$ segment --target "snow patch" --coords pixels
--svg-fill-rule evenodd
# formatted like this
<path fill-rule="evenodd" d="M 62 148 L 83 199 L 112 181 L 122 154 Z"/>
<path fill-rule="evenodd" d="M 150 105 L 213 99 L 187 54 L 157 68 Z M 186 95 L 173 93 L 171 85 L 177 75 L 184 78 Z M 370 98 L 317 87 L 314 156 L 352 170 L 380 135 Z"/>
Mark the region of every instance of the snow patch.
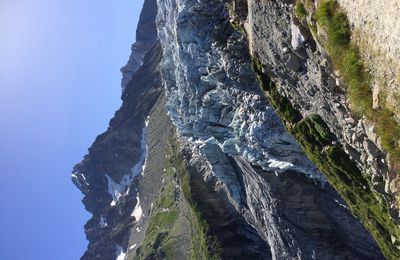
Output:
<path fill-rule="evenodd" d="M 291 22 L 291 34 L 292 36 L 291 40 L 291 44 L 294 50 L 296 50 L 302 47 L 305 41 L 305 37 L 301 34 L 299 27 L 294 24 L 292 20 Z"/>
<path fill-rule="evenodd" d="M 148 116 L 145 122 L 145 126 L 143 129 L 142 135 L 141 142 L 142 155 L 138 163 L 134 165 L 134 166 L 132 169 L 132 174 L 133 178 L 139 175 L 144 173 L 147 159 L 147 155 L 148 149 L 146 140 L 147 138 L 147 130 L 149 121 L 149 117 Z"/>
<path fill-rule="evenodd" d="M 121 246 L 117 245 L 116 256 L 117 257 L 116 260 L 125 260 L 126 254 L 123 250 Z"/>
<path fill-rule="evenodd" d="M 136 222 L 139 221 L 143 214 L 142 207 L 141 209 L 139 195 L 138 193 L 137 198 L 137 203 L 131 215 L 131 216 L 135 217 Z"/>
<path fill-rule="evenodd" d="M 340 206 L 344 208 L 349 210 L 349 207 L 347 205 L 343 204 L 336 199 L 335 198 L 335 202 Z"/>
<path fill-rule="evenodd" d="M 82 184 L 86 185 L 84 186 L 89 186 L 89 183 L 88 183 L 86 178 L 84 174 L 78 171 L 71 173 L 72 180 L 73 178 L 75 181 L 79 186 L 80 187 L 82 187 Z"/>
<path fill-rule="evenodd" d="M 286 169 L 290 168 L 294 166 L 292 163 L 284 161 L 282 161 L 271 158 L 271 159 L 268 160 L 269 167 L 275 169 L 273 168 L 282 169 Z"/>
<path fill-rule="evenodd" d="M 149 121 L 149 117 L 148 116 L 145 122 L 145 126 L 142 131 L 141 142 L 141 148 L 142 152 L 138 162 L 131 168 L 131 173 L 123 177 L 120 183 L 115 182 L 110 176 L 106 175 L 108 182 L 108 192 L 113 199 L 110 205 L 115 206 L 120 198 L 120 197 L 125 196 L 129 194 L 129 187 L 132 183 L 135 178 L 136 177 L 144 172 L 147 158 L 147 153 L 148 149 L 146 141 L 147 137 L 147 129 Z"/>

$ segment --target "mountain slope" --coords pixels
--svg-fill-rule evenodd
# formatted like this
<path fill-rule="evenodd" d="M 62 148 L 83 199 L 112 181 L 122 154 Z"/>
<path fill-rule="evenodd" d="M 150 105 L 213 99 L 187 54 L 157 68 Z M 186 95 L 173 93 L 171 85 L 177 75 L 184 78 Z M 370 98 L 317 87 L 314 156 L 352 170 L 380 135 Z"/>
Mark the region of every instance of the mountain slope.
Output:
<path fill-rule="evenodd" d="M 388 168 L 384 153 L 369 137 L 366 122 L 354 117 L 346 101 L 346 93 L 340 89 L 323 49 L 294 15 L 291 1 L 158 0 L 145 2 L 138 28 L 157 27 L 157 36 L 153 30 L 138 35 L 137 46 L 146 46 L 139 50 L 134 47 L 128 76 L 124 76 L 123 104 L 111 121 L 108 130 L 98 137 L 81 163 L 74 167 L 73 182 L 83 191 L 85 208 L 94 215 L 85 226 L 89 246 L 82 259 L 376 259 L 393 258 L 398 254 L 396 247 L 397 225 L 382 199 L 387 197 L 378 181 Z"/>

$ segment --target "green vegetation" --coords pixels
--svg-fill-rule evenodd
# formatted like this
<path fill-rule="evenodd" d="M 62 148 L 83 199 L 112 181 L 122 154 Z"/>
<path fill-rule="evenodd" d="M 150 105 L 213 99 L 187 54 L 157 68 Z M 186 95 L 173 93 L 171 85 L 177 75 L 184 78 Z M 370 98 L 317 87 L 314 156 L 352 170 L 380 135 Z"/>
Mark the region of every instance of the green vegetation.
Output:
<path fill-rule="evenodd" d="M 263 72 L 263 65 L 257 57 L 252 57 L 253 67 L 261 87 L 264 91 L 270 103 L 279 115 L 287 129 L 298 141 L 307 155 L 324 174 L 330 183 L 344 199 L 355 216 L 360 220 L 376 241 L 388 259 L 400 259 L 400 229 L 390 215 L 384 199 L 371 186 L 369 178 L 362 173 L 355 163 L 343 149 L 340 145 L 335 144 L 335 137 L 320 115 L 313 115 L 303 118 L 300 112 L 293 107 L 287 97 L 281 95 L 271 78 Z M 335 0 L 320 2 L 318 9 L 313 17 L 317 21 L 319 29 L 323 28 L 326 33 L 326 38 L 323 43 L 332 59 L 335 68 L 340 71 L 347 86 L 347 92 L 354 114 L 360 116 L 365 116 L 375 124 L 379 136 L 383 147 L 391 155 L 393 167 L 400 162 L 399 146 L 400 142 L 400 129 L 398 124 L 394 121 L 392 113 L 386 108 L 381 108 L 377 110 L 372 110 L 372 94 L 369 76 L 365 69 L 357 47 L 351 45 L 351 33 L 349 24 L 345 13 L 340 10 Z M 304 7 L 303 1 L 296 1 L 295 11 L 298 18 L 303 19 L 308 13 L 316 11 L 312 1 L 306 0 Z M 315 22 L 307 22 L 316 37 L 317 28 Z"/>
<path fill-rule="evenodd" d="M 351 33 L 349 24 L 345 13 L 338 9 L 338 5 L 336 1 L 326 1 L 321 3 L 315 14 L 315 18 L 318 24 L 321 28 L 325 28 L 327 36 L 325 44 L 335 66 L 342 74 L 344 80 L 348 86 L 347 91 L 354 111 L 357 115 L 361 116 L 372 111 L 372 93 L 370 88 L 370 84 L 368 76 L 361 61 L 361 58 L 356 47 L 352 46 L 350 42 Z"/>
<path fill-rule="evenodd" d="M 307 12 L 304 6 L 304 5 L 301 0 L 297 0 L 295 5 L 294 10 L 296 15 L 299 19 L 303 19 L 306 18 Z"/>
<path fill-rule="evenodd" d="M 340 8 L 336 0 L 329 0 L 321 3 L 317 9 L 314 17 L 319 27 L 326 31 L 327 36 L 323 43 L 327 50 L 331 58 L 336 69 L 340 71 L 347 87 L 347 91 L 352 110 L 357 116 L 366 116 L 367 119 L 373 122 L 381 139 L 382 146 L 386 152 L 390 154 L 391 164 L 396 171 L 400 171 L 400 126 L 395 120 L 391 111 L 383 105 L 377 109 L 372 109 L 372 94 L 370 80 L 370 76 L 365 70 L 358 48 L 351 43 L 351 32 L 348 20 L 346 15 Z"/>
<path fill-rule="evenodd" d="M 390 259 L 397 259 L 400 255 L 400 249 L 391 243 L 391 236 L 400 239 L 400 231 L 399 226 L 395 224 L 388 211 L 383 199 L 375 192 L 370 187 L 368 180 L 360 171 L 354 162 L 349 157 L 339 145 L 332 145 L 333 136 L 320 116 L 312 116 L 304 119 L 291 129 L 291 132 L 299 142 L 308 156 L 324 174 L 328 179 L 330 183 L 342 196 L 346 201 L 354 215 L 358 217 L 377 242 L 386 256 Z"/>
<path fill-rule="evenodd" d="M 190 259 L 219 259 L 220 251 L 220 247 L 218 242 L 215 238 L 208 235 L 208 226 L 192 199 L 190 187 L 190 178 L 184 161 L 178 151 L 180 150 L 178 141 L 171 137 L 167 148 L 165 163 L 164 184 L 152 210 L 143 245 L 138 250 L 138 259 L 152 259 L 159 257 L 166 259 L 179 259 L 182 254 L 189 254 Z M 187 246 L 182 245 L 182 241 L 189 241 Z"/>
<path fill-rule="evenodd" d="M 225 2 L 225 7 L 228 12 L 230 17 L 235 19 L 231 19 L 230 24 L 231 28 L 235 30 L 242 33 L 244 35 L 246 35 L 246 31 L 243 24 L 239 21 L 235 18 L 237 18 L 235 13 L 233 1 L 229 1 L 229 0 Z"/>
<path fill-rule="evenodd" d="M 390 259 L 399 259 L 400 255 L 400 248 L 390 242 L 393 237 L 400 241 L 400 231 L 399 226 L 395 224 L 389 213 L 383 198 L 370 187 L 369 181 L 345 152 L 341 146 L 334 144 L 335 137 L 330 130 L 322 118 L 318 115 L 311 115 L 302 119 L 300 112 L 294 109 L 287 98 L 280 95 L 271 79 L 262 72 L 262 63 L 255 57 L 253 57 L 253 68 L 256 74 L 260 84 L 270 102 L 280 116 L 285 125 L 288 130 L 298 141 L 307 155 L 324 174 L 332 185 L 346 201 L 354 215 L 358 217 L 377 242 L 386 256 Z"/>
<path fill-rule="evenodd" d="M 268 97 L 271 104 L 274 108 L 281 118 L 285 118 L 286 119 L 285 123 L 290 124 L 294 124 L 302 119 L 300 112 L 294 109 L 288 99 L 280 94 L 275 84 L 269 78 L 269 77 L 262 72 L 262 64 L 258 59 L 254 58 L 252 60 L 253 64 L 253 68 L 255 72 L 261 87 L 265 92 Z"/>
<path fill-rule="evenodd" d="M 309 10 L 314 8 L 314 0 L 305 0 L 305 6 L 307 10 Z"/>
<path fill-rule="evenodd" d="M 172 260 L 175 253 L 171 244 L 175 243 L 176 237 L 177 227 L 180 210 L 176 202 L 177 196 L 173 180 L 175 175 L 170 171 L 163 175 L 165 183 L 152 210 L 151 216 L 146 232 L 146 236 L 143 245 L 139 249 L 139 259 L 150 259 L 153 257 L 158 256 L 165 257 Z"/>
<path fill-rule="evenodd" d="M 170 162 L 177 170 L 178 175 L 180 182 L 181 187 L 184 197 L 186 201 L 189 205 L 194 215 L 192 220 L 191 225 L 194 229 L 192 233 L 192 241 L 197 241 L 197 245 L 192 252 L 192 259 L 202 259 L 201 256 L 205 259 L 209 259 L 211 260 L 218 259 L 221 252 L 219 241 L 213 236 L 208 236 L 208 224 L 204 219 L 201 213 L 197 208 L 197 204 L 194 202 L 190 186 L 190 176 L 187 170 L 186 164 L 179 153 L 176 152 L 180 150 L 179 144 L 177 139 L 170 141 L 169 151 L 172 155 Z"/>
<path fill-rule="evenodd" d="M 233 29 L 240 32 L 245 35 L 246 35 L 246 31 L 243 24 L 241 24 L 237 21 L 235 20 L 231 22 L 230 25 Z"/>
<path fill-rule="evenodd" d="M 400 128 L 396 121 L 393 118 L 393 112 L 386 108 L 382 108 L 378 111 L 374 111 L 373 116 L 373 120 L 376 124 L 376 130 L 378 135 L 381 139 L 381 143 L 384 149 L 389 152 L 391 156 L 391 160 L 399 173 L 400 169 Z"/>

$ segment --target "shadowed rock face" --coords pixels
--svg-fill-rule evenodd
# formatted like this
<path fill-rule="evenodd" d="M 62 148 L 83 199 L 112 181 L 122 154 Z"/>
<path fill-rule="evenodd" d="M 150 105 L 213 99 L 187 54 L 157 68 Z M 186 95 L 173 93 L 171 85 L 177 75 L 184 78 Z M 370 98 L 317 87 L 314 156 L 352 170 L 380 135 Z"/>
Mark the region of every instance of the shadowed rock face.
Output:
<path fill-rule="evenodd" d="M 127 196 L 122 196 L 116 201 L 116 205 L 112 206 L 113 197 L 110 193 L 110 182 L 121 183 L 124 177 L 131 174 L 135 165 L 139 161 L 143 152 L 141 146 L 146 118 L 162 92 L 161 82 L 158 66 L 162 53 L 159 45 L 155 45 L 144 58 L 144 63 L 135 74 L 123 94 L 123 103 L 121 107 L 115 114 L 114 118 L 110 121 L 110 125 L 106 132 L 97 137 L 95 142 L 89 149 L 89 153 L 85 156 L 83 161 L 75 166 L 73 174 L 73 182 L 84 194 L 83 202 L 86 209 L 94 215 L 85 226 L 85 230 L 89 244 L 83 259 L 115 259 L 118 246 L 126 246 L 129 240 L 130 228 L 134 223 L 134 219 L 131 214 L 137 203 L 137 183 L 132 181 L 119 191 Z"/>
<path fill-rule="evenodd" d="M 83 192 L 85 208 L 94 215 L 84 227 L 90 244 L 82 259 L 136 259 L 140 254 L 158 195 L 165 185 L 164 181 L 167 139 L 176 129 L 181 145 L 180 151 L 190 176 L 189 183 L 192 198 L 200 215 L 208 224 L 208 235 L 218 238 L 221 249 L 221 259 L 383 259 L 380 251 L 365 229 L 352 215 L 340 196 L 326 183 L 325 178 L 308 159 L 292 136 L 288 133 L 260 90 L 251 66 L 246 39 L 229 25 L 229 18 L 222 0 L 158 0 L 157 29 L 155 21 L 156 1 L 145 1 L 138 28 L 138 41 L 134 45 L 129 67 L 124 69 L 124 81 L 128 82 L 122 96 L 123 104 L 112 119 L 106 132 L 97 137 L 83 161 L 74 167 L 73 182 Z M 186 245 L 179 247 L 179 257 L 161 254 L 160 241 L 154 241 L 153 246 L 158 254 L 150 254 L 146 259 L 190 259 Z M 176 181 L 174 190 L 182 190 L 181 183 Z M 179 205 L 189 204 L 180 197 Z M 160 43 L 155 43 L 157 30 Z"/>
<path fill-rule="evenodd" d="M 222 251 L 222 259 L 383 259 L 382 255 L 374 242 L 359 221 L 353 217 L 345 203 L 336 192 L 327 183 L 324 187 L 302 174 L 289 171 L 278 175 L 253 166 L 242 157 L 234 157 L 218 158 L 225 163 L 223 167 L 238 177 L 237 188 L 239 190 L 240 204 L 236 205 L 229 199 L 229 192 L 218 178 L 213 175 L 212 164 L 195 150 L 188 150 L 189 143 L 185 151 L 186 157 L 191 175 L 191 186 L 194 198 L 199 208 L 210 227 L 210 235 L 214 235 L 220 240 Z"/>
<path fill-rule="evenodd" d="M 133 75 L 139 68 L 142 65 L 144 56 L 152 47 L 155 43 L 157 39 L 157 29 L 155 23 L 155 17 L 157 13 L 157 7 L 156 0 L 145 0 L 142 11 L 140 16 L 138 25 L 136 33 L 136 42 L 132 46 L 131 50 L 132 50 L 131 54 L 127 63 L 121 70 L 123 77 L 121 83 L 122 93 L 125 88 L 132 78 Z"/>

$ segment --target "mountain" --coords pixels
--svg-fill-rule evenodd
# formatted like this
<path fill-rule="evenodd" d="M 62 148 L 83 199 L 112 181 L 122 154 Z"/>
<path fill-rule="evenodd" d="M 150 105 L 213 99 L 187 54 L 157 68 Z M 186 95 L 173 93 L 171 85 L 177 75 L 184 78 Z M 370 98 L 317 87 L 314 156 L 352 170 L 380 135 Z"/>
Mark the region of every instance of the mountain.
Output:
<path fill-rule="evenodd" d="M 396 107 L 396 78 L 386 73 L 387 84 L 382 83 L 378 91 L 375 86 L 381 71 L 397 69 L 395 59 L 384 69 L 373 61 L 384 55 L 369 57 L 359 33 L 372 34 L 374 27 L 383 28 L 373 42 L 374 48 L 386 53 L 385 58 L 396 57 L 399 44 L 389 48 L 382 38 L 396 39 L 397 35 L 388 37 L 387 21 L 393 21 L 393 28 L 400 28 L 391 11 L 381 20 L 374 20 L 372 11 L 361 12 L 368 8 L 363 1 L 216 0 L 145 0 L 128 64 L 122 70 L 122 105 L 111 120 L 107 131 L 97 137 L 84 159 L 73 168 L 72 181 L 84 194 L 83 203 L 92 216 L 85 226 L 85 232 L 90 245 L 81 259 L 383 259 L 400 259 L 400 235 L 397 182 L 400 130 Z M 400 14 L 399 6 L 389 1 L 395 13 Z"/>

